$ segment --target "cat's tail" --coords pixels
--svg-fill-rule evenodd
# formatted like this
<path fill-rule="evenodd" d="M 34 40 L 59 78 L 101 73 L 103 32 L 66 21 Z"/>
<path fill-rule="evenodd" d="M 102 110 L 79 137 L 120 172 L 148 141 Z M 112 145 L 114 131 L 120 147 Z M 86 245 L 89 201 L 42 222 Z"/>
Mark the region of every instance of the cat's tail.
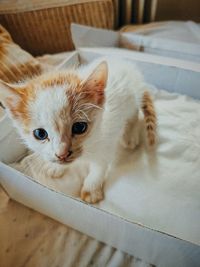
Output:
<path fill-rule="evenodd" d="M 142 100 L 141 107 L 144 115 L 144 119 L 146 128 L 148 143 L 151 147 L 152 146 L 156 143 L 156 135 L 157 121 L 155 109 L 153 101 L 149 92 L 147 91 L 145 91 L 143 95 Z"/>

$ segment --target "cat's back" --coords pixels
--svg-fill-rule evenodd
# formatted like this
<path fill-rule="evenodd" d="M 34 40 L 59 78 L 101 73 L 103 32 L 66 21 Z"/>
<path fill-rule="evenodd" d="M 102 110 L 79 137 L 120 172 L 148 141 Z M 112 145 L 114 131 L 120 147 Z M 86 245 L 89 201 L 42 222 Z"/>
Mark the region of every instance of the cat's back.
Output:
<path fill-rule="evenodd" d="M 118 94 L 124 93 L 126 90 L 126 94 L 131 93 L 131 94 L 135 92 L 136 94 L 137 89 L 143 85 L 143 77 L 141 73 L 135 64 L 134 64 L 128 60 L 124 60 L 119 57 L 114 58 L 110 56 L 106 56 L 108 57 L 101 57 L 95 60 L 89 64 L 80 69 L 81 71 L 81 75 L 88 77 L 91 72 L 102 62 L 104 61 L 107 63 L 108 69 L 108 78 L 107 82 L 106 93 L 108 96 L 113 93 Z"/>

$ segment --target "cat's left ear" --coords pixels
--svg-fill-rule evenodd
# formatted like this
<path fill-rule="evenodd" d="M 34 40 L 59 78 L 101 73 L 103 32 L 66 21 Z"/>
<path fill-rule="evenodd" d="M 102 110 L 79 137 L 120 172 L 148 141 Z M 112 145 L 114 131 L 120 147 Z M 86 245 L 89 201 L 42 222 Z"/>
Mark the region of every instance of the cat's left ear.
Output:
<path fill-rule="evenodd" d="M 83 89 L 89 97 L 90 97 L 94 104 L 100 105 L 103 104 L 104 98 L 104 91 L 106 87 L 108 76 L 108 67 L 106 61 L 103 61 L 96 67 L 87 79 L 88 80 L 84 81 Z"/>
<path fill-rule="evenodd" d="M 1 80 L 0 81 L 0 101 L 3 105 L 4 106 L 9 108 L 10 105 L 15 105 L 26 96 L 26 91 L 22 85 L 10 84 L 5 82 Z"/>

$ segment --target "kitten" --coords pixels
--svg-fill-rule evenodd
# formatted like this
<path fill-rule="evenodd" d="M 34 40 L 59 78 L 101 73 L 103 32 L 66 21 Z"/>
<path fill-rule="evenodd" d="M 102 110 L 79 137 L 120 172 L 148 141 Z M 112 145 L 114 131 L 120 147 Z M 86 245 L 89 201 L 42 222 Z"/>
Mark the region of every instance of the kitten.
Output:
<path fill-rule="evenodd" d="M 133 149 L 138 145 L 139 139 L 138 115 L 140 108 L 143 112 L 146 125 L 147 138 L 151 146 L 155 143 L 156 129 L 156 117 L 154 107 L 150 95 L 146 90 L 147 87 L 143 80 L 142 76 L 133 64 L 120 60 L 102 59 L 104 60 L 97 60 L 90 65 L 77 68 L 77 69 L 45 74 L 35 78 L 28 82 L 20 84 L 8 84 L 4 82 L 0 82 L 0 99 L 6 108 L 8 113 L 28 147 L 56 166 L 56 171 L 53 167 L 54 176 L 61 176 L 64 168 L 60 168 L 78 159 L 85 161 L 89 164 L 89 172 L 84 181 L 81 193 L 81 198 L 90 203 L 95 203 L 103 199 L 103 191 L 102 187 L 104 178 L 109 164 L 114 160 L 118 145 L 120 142 L 126 147 Z"/>

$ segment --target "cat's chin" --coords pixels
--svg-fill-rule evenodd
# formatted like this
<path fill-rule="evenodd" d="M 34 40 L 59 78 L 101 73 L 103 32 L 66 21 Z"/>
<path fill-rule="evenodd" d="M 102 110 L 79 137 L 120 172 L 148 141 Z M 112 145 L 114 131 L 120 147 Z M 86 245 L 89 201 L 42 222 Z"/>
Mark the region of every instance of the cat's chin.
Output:
<path fill-rule="evenodd" d="M 72 163 L 75 159 L 71 160 L 69 160 L 57 161 L 55 162 L 58 163 L 60 165 L 66 165 Z"/>
<path fill-rule="evenodd" d="M 43 157 L 43 159 L 46 161 L 44 162 L 51 163 L 58 165 L 66 165 L 71 163 L 76 159 L 70 160 L 66 160 L 60 161 L 56 159 L 48 158 L 44 157 L 46 158 Z"/>
<path fill-rule="evenodd" d="M 50 160 L 50 162 L 55 163 L 59 165 L 66 165 L 71 163 L 75 161 L 75 158 L 71 159 L 59 160 Z"/>

